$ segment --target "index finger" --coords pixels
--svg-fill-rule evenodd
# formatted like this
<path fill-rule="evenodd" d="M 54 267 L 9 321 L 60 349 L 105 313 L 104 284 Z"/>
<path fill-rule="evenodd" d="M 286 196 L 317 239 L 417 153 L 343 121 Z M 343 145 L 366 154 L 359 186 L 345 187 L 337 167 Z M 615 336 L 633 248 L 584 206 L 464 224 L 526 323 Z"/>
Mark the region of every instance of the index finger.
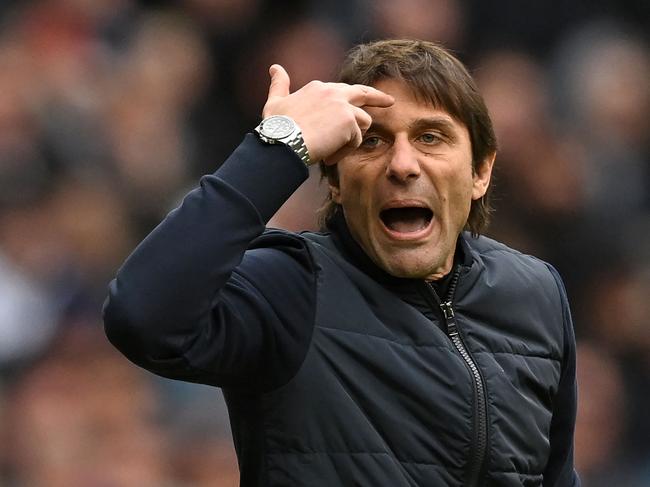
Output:
<path fill-rule="evenodd" d="M 370 86 L 359 84 L 350 85 L 350 91 L 349 100 L 351 104 L 360 107 L 366 106 L 377 107 L 388 107 L 394 104 L 395 100 L 391 95 Z"/>

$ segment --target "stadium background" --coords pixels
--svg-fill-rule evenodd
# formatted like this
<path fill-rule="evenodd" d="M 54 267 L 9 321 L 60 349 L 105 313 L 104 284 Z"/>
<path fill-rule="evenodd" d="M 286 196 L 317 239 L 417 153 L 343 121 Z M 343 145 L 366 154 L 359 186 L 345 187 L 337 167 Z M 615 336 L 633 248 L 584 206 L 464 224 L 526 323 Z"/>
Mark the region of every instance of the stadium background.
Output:
<path fill-rule="evenodd" d="M 650 487 L 650 79 L 650 3 L 645 0 L 560 1 L 474 0 L 188 0 L 176 1 L 94 0 L 1 1 L 0 6 L 0 487 L 224 487 L 237 485 L 237 473 L 223 401 L 217 389 L 158 379 L 130 365 L 108 346 L 102 332 L 100 312 L 108 281 L 127 253 L 204 173 L 212 172 L 256 123 L 267 92 L 267 66 L 276 61 L 288 68 L 295 89 L 313 78 L 330 80 L 346 49 L 355 42 L 388 36 L 407 36 L 442 41 L 471 67 L 488 102 L 500 143 L 496 178 L 497 212 L 489 234 L 553 263 L 566 279 L 578 338 L 580 399 L 575 458 L 585 486 Z M 290 229 L 313 227 L 323 192 L 316 174 L 272 222 Z"/>

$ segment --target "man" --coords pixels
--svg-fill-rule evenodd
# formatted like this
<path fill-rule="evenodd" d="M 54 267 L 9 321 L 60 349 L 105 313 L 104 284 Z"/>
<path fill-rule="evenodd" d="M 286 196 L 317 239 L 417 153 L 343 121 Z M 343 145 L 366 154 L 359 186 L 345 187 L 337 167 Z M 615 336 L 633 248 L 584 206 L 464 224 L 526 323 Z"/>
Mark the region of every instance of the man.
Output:
<path fill-rule="evenodd" d="M 440 46 L 427 42 L 395 40 L 360 45 L 347 56 L 339 83 L 313 82 L 290 94 L 288 74 L 278 64 L 271 67 L 271 83 L 262 121 L 214 175 L 209 175 L 134 251 L 111 284 L 105 315 L 107 336 L 130 360 L 162 376 L 222 386 L 227 401 L 243 486 L 578 486 L 573 467 L 573 433 L 576 407 L 574 338 L 565 293 L 557 273 L 546 264 L 479 235 L 489 214 L 487 195 L 496 147 L 488 111 L 463 65 Z M 264 228 L 266 222 L 307 176 L 306 164 L 320 161 L 330 189 L 325 232 L 296 234 Z"/>

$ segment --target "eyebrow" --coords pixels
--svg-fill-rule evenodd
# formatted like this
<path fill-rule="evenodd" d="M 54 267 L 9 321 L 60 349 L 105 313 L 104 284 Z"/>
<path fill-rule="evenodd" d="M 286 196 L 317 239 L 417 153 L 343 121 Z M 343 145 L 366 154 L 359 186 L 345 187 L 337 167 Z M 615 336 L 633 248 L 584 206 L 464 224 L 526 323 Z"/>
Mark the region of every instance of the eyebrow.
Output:
<path fill-rule="evenodd" d="M 455 141 L 457 138 L 457 129 L 453 121 L 445 117 L 427 117 L 425 118 L 419 118 L 409 124 L 409 130 L 414 131 L 418 131 L 426 129 L 436 129 L 442 131 L 451 139 Z M 381 133 L 390 133 L 390 129 L 385 125 L 380 122 L 373 122 L 368 130 L 369 131 Z"/>
<path fill-rule="evenodd" d="M 418 130 L 430 128 L 434 128 L 446 131 L 450 135 L 456 135 L 456 128 L 454 123 L 449 119 L 445 117 L 429 117 L 427 118 L 420 118 L 408 125 L 411 130 Z"/>

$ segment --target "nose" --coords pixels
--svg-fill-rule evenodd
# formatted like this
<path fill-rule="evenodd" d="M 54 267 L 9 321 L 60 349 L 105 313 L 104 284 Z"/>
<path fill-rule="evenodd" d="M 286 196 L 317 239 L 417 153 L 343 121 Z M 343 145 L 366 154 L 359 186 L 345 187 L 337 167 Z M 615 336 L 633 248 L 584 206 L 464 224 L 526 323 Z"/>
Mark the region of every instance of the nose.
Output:
<path fill-rule="evenodd" d="M 406 183 L 419 177 L 421 170 L 417 156 L 414 149 L 408 140 L 399 139 L 394 141 L 390 154 L 386 169 L 386 174 L 388 178 L 402 184 Z"/>

